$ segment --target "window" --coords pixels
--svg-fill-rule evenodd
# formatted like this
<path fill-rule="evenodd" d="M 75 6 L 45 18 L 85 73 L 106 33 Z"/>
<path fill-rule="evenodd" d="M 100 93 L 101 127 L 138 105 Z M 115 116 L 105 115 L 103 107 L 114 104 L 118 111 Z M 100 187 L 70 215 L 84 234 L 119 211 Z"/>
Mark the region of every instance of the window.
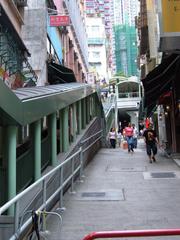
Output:
<path fill-rule="evenodd" d="M 101 52 L 96 51 L 92 52 L 93 58 L 100 58 L 100 53 Z"/>

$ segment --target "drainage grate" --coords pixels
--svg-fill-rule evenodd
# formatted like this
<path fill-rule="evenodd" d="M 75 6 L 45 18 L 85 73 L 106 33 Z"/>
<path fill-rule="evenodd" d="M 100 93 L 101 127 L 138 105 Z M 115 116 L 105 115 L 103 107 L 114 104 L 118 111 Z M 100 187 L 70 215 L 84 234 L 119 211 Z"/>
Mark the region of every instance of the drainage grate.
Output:
<path fill-rule="evenodd" d="M 79 201 L 124 201 L 124 194 L 123 190 L 111 190 L 107 191 L 91 192 L 78 192 L 74 195 L 72 196 L 72 200 Z"/>
<path fill-rule="evenodd" d="M 176 179 L 178 178 L 179 180 L 180 176 L 180 172 L 144 172 L 143 175 L 144 175 L 144 179 Z"/>
<path fill-rule="evenodd" d="M 176 176 L 174 172 L 153 172 L 155 173 L 151 173 L 151 177 L 154 178 L 176 178 Z"/>
<path fill-rule="evenodd" d="M 80 195 L 83 197 L 96 197 L 96 198 L 100 197 L 104 197 L 106 193 L 104 192 L 84 192 Z"/>
<path fill-rule="evenodd" d="M 112 172 L 142 172 L 146 170 L 146 168 L 144 167 L 122 167 L 110 165 L 107 167 L 107 171 Z"/>

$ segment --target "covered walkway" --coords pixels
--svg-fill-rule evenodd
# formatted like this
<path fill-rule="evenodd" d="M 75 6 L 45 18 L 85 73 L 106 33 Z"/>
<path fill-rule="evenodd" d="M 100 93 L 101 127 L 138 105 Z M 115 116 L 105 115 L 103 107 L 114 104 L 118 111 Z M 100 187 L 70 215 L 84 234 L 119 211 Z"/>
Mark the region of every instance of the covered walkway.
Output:
<path fill-rule="evenodd" d="M 180 204 L 180 190 L 179 186 L 180 182 L 180 169 L 173 159 L 167 157 L 159 150 L 156 163 L 150 164 L 145 152 L 143 140 L 140 140 L 138 146 L 134 154 L 128 154 L 127 151 L 119 148 L 113 149 L 102 148 L 97 154 L 85 170 L 84 182 L 76 182 L 75 187 L 76 194 L 68 192 L 64 195 L 63 202 L 66 209 L 63 213 L 59 209 L 55 211 L 60 214 L 62 218 L 62 223 L 60 228 L 60 221 L 54 216 L 47 217 L 47 233 L 42 233 L 47 239 L 60 240 L 81 240 L 86 235 L 91 232 L 98 231 L 119 230 L 154 229 L 179 228 Z M 171 236 L 167 239 L 178 239 L 180 238 Z M 164 237 L 156 237 L 155 239 L 164 239 Z M 128 239 L 140 239 L 138 238 L 125 238 Z M 139 238 L 143 240 L 148 238 Z"/>

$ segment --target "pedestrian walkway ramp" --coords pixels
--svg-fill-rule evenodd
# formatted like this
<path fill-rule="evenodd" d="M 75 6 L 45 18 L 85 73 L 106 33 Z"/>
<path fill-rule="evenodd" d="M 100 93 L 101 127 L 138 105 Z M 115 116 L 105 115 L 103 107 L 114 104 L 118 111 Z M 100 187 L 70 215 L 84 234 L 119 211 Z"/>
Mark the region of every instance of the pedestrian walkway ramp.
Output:
<path fill-rule="evenodd" d="M 132 154 L 123 149 L 119 148 L 114 149 L 108 148 L 101 148 L 94 157 L 92 161 L 85 167 L 85 165 L 73 165 L 73 157 L 66 160 L 72 170 L 72 174 L 66 179 L 70 184 L 66 191 L 59 191 L 68 183 L 63 183 L 57 192 L 52 193 L 52 195 L 57 194 L 60 198 L 50 210 L 46 209 L 46 204 L 41 208 L 37 210 L 34 219 L 38 219 L 38 221 L 31 222 L 35 229 L 39 228 L 39 233 L 42 239 L 48 239 L 57 240 L 61 239 L 72 240 L 89 240 L 102 237 L 112 239 L 115 237 L 124 237 L 129 240 L 133 236 L 138 238 L 141 234 L 141 239 L 145 240 L 149 236 L 158 236 L 158 240 L 164 239 L 159 236 L 179 234 L 180 198 L 180 179 L 176 177 L 163 178 L 163 173 L 172 173 L 177 177 L 179 174 L 179 168 L 172 159 L 168 158 L 161 154 L 158 154 L 156 163 L 150 164 L 146 155 L 145 147 L 142 141 L 139 141 L 138 148 Z M 65 169 L 63 164 L 52 171 L 59 171 L 59 181 L 62 181 L 62 171 Z M 155 177 L 151 179 L 145 178 L 145 174 L 156 175 L 161 174 L 161 177 Z M 16 235 L 9 239 L 23 239 Z M 33 231 L 34 239 L 37 239 L 36 231 Z M 44 187 L 46 175 L 41 183 Z M 175 236 L 168 239 L 179 239 L 179 237 Z M 80 177 L 75 176 L 79 170 Z M 45 198 L 45 187 L 42 194 Z M 95 231 L 94 235 L 88 234 Z M 161 231 L 154 231 L 161 228 Z M 18 230 L 18 221 L 16 226 Z M 165 231 L 170 228 L 169 232 Z M 97 135 L 97 139 L 101 136 Z M 1 213 L 3 208 L 0 208 Z M 16 214 L 18 213 L 16 207 Z M 80 152 L 74 154 L 80 154 Z M 147 231 L 142 230 L 147 229 Z"/>
<path fill-rule="evenodd" d="M 180 179 L 177 177 L 162 178 L 168 173 L 179 174 L 179 169 L 172 159 L 166 157 L 159 152 L 156 163 L 150 164 L 147 157 L 143 141 L 140 141 L 137 149 L 134 154 L 129 154 L 127 151 L 120 148 L 113 149 L 103 148 L 96 154 L 93 160 L 84 171 L 83 182 L 77 182 L 74 187 L 74 193 L 68 192 L 64 195 L 63 203 L 66 210 L 61 214 L 62 218 L 62 225 L 60 229 L 53 217 L 49 217 L 47 221 L 47 228 L 50 234 L 49 239 L 63 239 L 74 240 L 85 239 L 83 240 L 100 239 L 139 239 L 139 237 L 144 240 L 151 236 L 158 236 L 151 239 L 165 239 L 164 236 L 172 236 L 166 239 L 179 239 L 180 230 L 179 229 L 180 225 L 178 221 L 180 213 L 179 206 L 180 191 L 179 189 Z M 144 174 L 151 174 L 155 176 L 157 172 L 161 177 L 155 177 L 151 179 L 144 178 Z"/>

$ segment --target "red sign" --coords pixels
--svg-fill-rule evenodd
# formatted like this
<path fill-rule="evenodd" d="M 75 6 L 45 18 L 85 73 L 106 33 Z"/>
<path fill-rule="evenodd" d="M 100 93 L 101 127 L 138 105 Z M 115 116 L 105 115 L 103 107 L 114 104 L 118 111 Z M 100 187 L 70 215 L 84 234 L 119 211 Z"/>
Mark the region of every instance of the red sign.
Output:
<path fill-rule="evenodd" d="M 54 15 L 50 16 L 50 26 L 56 26 L 54 27 L 62 26 L 66 26 L 70 25 L 70 20 L 69 16 L 61 16 L 57 15 Z"/>

